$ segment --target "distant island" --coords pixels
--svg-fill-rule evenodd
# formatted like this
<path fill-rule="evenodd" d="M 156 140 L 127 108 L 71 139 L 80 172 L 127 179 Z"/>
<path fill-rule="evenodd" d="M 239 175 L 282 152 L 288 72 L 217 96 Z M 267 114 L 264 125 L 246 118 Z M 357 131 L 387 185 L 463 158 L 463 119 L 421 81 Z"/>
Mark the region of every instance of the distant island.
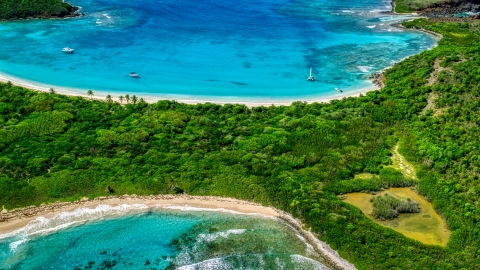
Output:
<path fill-rule="evenodd" d="M 79 8 L 71 5 L 60 0 L 47 0 L 43 1 L 33 0 L 25 0 L 21 1 L 17 0 L 3 0 L 0 4 L 0 20 L 12 20 L 34 18 L 58 18 L 73 17 L 77 16 L 77 12 Z"/>

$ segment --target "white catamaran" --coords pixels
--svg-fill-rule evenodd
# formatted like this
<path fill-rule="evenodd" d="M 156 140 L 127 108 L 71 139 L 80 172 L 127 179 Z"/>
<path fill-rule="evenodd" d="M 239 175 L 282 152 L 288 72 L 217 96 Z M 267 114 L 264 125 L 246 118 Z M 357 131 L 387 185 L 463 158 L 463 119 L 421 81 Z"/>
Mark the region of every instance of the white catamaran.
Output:
<path fill-rule="evenodd" d="M 310 76 L 308 77 L 308 81 L 315 81 L 315 79 L 313 75 L 312 74 L 312 68 L 310 68 Z"/>
<path fill-rule="evenodd" d="M 62 50 L 62 52 L 72 54 L 70 53 L 74 53 L 74 49 L 72 48 L 71 47 L 69 39 L 67 37 L 67 39 L 69 46 L 70 47 L 64 47 Z"/>
<path fill-rule="evenodd" d="M 137 78 L 139 78 L 139 74 L 135 72 L 131 72 L 129 75 L 132 77 Z"/>

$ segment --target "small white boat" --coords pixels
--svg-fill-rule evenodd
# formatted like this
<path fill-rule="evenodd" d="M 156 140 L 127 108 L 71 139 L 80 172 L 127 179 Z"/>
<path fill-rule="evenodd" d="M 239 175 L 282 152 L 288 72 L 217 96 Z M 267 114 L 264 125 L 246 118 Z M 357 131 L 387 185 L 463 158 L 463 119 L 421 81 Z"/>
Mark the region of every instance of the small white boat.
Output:
<path fill-rule="evenodd" d="M 313 75 L 312 74 L 312 68 L 310 68 L 310 75 L 307 80 L 310 81 L 315 81 L 315 79 Z"/>
<path fill-rule="evenodd" d="M 339 92 L 343 92 L 343 90 L 339 88 L 335 88 L 336 91 Z"/>
<path fill-rule="evenodd" d="M 67 53 L 71 53 L 69 54 L 74 53 L 74 49 L 69 47 L 66 47 L 62 49 L 62 52 Z"/>
<path fill-rule="evenodd" d="M 129 75 L 131 76 L 129 77 L 139 78 L 139 74 L 135 72 L 131 72 Z"/>

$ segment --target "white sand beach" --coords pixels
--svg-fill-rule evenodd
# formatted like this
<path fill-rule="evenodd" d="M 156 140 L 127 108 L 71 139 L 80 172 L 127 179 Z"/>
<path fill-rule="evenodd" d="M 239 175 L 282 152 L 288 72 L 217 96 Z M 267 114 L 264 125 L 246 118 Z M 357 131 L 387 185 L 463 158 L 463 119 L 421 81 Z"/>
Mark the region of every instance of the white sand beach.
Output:
<path fill-rule="evenodd" d="M 0 239 L 26 227 L 36 223 L 41 223 L 45 218 L 52 219 L 56 217 L 75 216 L 74 212 L 80 209 L 93 210 L 102 208 L 102 206 L 117 207 L 116 209 L 127 209 L 127 211 L 120 211 L 119 214 L 129 213 L 128 209 L 135 211 L 145 211 L 151 209 L 165 209 L 183 211 L 209 211 L 222 212 L 234 214 L 258 215 L 276 219 L 287 224 L 303 236 L 328 263 L 333 269 L 356 269 L 353 265 L 339 256 L 337 252 L 330 248 L 328 244 L 320 241 L 312 232 L 304 230 L 301 222 L 295 219 L 290 215 L 271 207 L 267 207 L 251 202 L 222 197 L 206 196 L 174 195 L 138 196 L 136 195 L 124 195 L 122 196 L 99 197 L 92 200 L 85 198 L 79 201 L 73 202 L 60 202 L 38 206 L 32 206 L 20 209 L 15 209 L 8 211 L 3 210 L 0 216 Z M 63 228 L 63 224 L 54 223 L 57 227 Z M 100 216 L 103 215 L 103 211 L 99 211 Z"/>
<path fill-rule="evenodd" d="M 249 107 L 277 105 L 275 106 L 285 105 L 287 106 L 296 101 L 304 101 L 308 103 L 326 103 L 335 100 L 339 100 L 346 97 L 357 97 L 370 91 L 378 90 L 378 87 L 373 86 L 367 89 L 360 89 L 353 92 L 347 92 L 339 93 L 333 91 L 331 97 L 299 97 L 295 99 L 267 100 L 269 99 L 250 100 L 231 98 L 230 97 L 217 99 L 208 97 L 194 96 L 191 97 L 187 96 L 154 95 L 131 92 L 139 98 L 143 98 L 148 103 L 155 103 L 161 100 L 174 100 L 180 103 L 191 104 L 193 105 L 205 103 L 212 103 L 221 105 L 230 104 L 243 104 Z M 56 93 L 71 96 L 79 96 L 88 99 L 93 99 L 105 101 L 108 94 L 112 95 L 112 100 L 116 102 L 120 102 L 118 96 L 110 92 L 93 90 L 94 94 L 93 96 L 86 95 L 88 90 L 82 89 L 72 89 L 63 87 L 49 86 L 33 82 L 10 76 L 0 72 L 0 82 L 10 82 L 14 85 L 37 91 L 49 92 L 52 87 Z"/>

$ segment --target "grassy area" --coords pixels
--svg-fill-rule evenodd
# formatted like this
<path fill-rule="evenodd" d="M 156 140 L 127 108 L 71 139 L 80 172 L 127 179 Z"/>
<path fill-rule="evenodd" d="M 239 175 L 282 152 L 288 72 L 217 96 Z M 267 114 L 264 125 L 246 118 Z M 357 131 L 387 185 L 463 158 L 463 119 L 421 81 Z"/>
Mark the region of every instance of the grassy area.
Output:
<path fill-rule="evenodd" d="M 410 13 L 423 8 L 428 5 L 436 3 L 444 2 L 446 0 L 395 0 L 395 12 L 400 13 Z"/>
<path fill-rule="evenodd" d="M 428 245 L 436 245 L 446 247 L 451 236 L 451 232 L 445 222 L 436 212 L 433 206 L 423 197 L 413 190 L 409 188 L 391 188 L 387 190 L 379 192 L 375 195 L 364 193 L 350 193 L 346 195 L 344 201 L 357 207 L 369 218 L 376 223 L 401 233 L 407 237 Z M 418 203 L 420 212 L 415 213 L 401 214 L 397 217 L 393 219 L 376 219 L 373 214 L 374 208 L 372 201 L 376 196 L 383 196 L 387 194 L 404 201 L 412 200 Z"/>

